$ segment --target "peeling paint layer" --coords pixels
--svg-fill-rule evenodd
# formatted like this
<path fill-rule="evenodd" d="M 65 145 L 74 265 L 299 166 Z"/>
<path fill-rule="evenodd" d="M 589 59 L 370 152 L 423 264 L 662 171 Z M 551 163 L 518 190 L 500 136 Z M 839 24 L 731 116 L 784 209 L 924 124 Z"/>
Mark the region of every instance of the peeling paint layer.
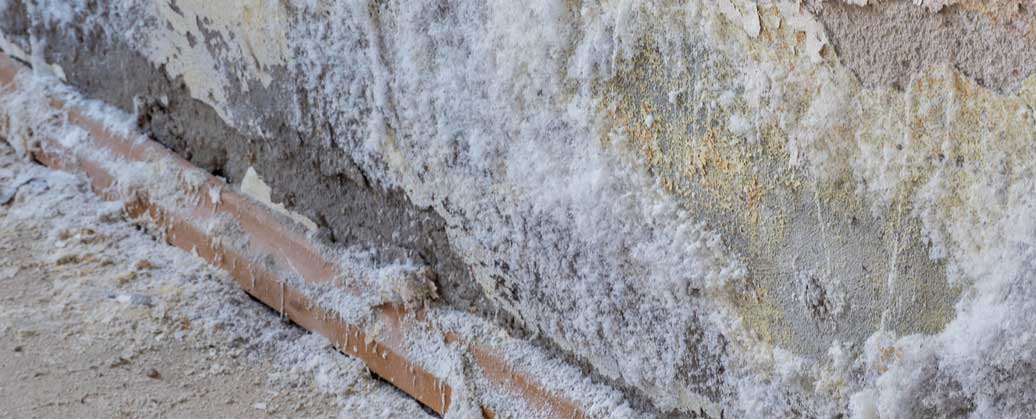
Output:
<path fill-rule="evenodd" d="M 290 54 L 287 43 L 287 17 L 282 2 L 259 0 L 238 1 L 227 3 L 203 0 L 149 1 L 147 14 L 141 18 L 156 21 L 143 36 L 142 50 L 156 66 L 164 66 L 170 78 L 183 77 L 195 97 L 211 105 L 227 120 L 234 120 L 226 90 L 233 87 L 247 93 L 251 81 L 257 81 L 268 87 L 273 80 L 271 68 L 290 64 Z"/>

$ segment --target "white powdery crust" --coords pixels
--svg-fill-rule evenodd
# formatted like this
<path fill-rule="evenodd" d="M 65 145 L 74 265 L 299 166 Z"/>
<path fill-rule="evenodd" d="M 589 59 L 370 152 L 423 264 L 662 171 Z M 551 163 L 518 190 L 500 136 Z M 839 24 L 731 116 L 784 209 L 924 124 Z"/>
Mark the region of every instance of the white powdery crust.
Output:
<path fill-rule="evenodd" d="M 86 262 L 75 277 L 53 282 L 62 299 L 38 306 L 40 311 L 55 310 L 74 317 L 85 327 L 111 328 L 132 327 L 154 331 L 155 343 L 162 345 L 171 340 L 198 345 L 198 351 L 229 354 L 247 359 L 258 368 L 269 367 L 268 384 L 280 391 L 295 391 L 308 387 L 325 394 L 337 395 L 342 417 L 430 417 L 416 402 L 383 383 L 375 381 L 361 362 L 338 354 L 324 338 L 288 324 L 255 301 L 249 301 L 234 280 L 189 253 L 161 243 L 163 230 L 146 219 L 129 220 L 123 212 L 123 202 L 103 202 L 89 191 L 89 185 L 83 178 L 24 161 L 15 162 L 9 150 L 0 150 L 0 178 L 9 178 L 14 171 L 18 179 L 36 179 L 41 186 L 22 186 L 32 197 L 6 211 L 2 220 L 6 226 L 19 225 L 45 233 L 40 240 L 53 247 L 52 259 L 85 254 L 112 258 L 110 270 L 130 276 L 104 275 Z M 18 91 L 0 91 L 0 113 L 15 122 L 0 134 L 0 141 L 18 147 L 18 159 L 28 159 L 24 153 L 37 147 L 42 135 L 72 149 L 100 156 L 105 150 L 83 150 L 87 132 L 67 122 L 67 115 L 48 106 L 47 97 L 58 97 L 77 106 L 111 132 L 133 133 L 135 119 L 102 103 L 84 100 L 60 85 L 51 75 L 22 73 L 18 78 Z M 151 165 L 125 165 L 111 169 L 125 182 L 117 188 L 138 188 L 146 183 L 151 190 L 162 190 L 158 185 L 169 184 L 167 175 Z M 99 308 L 77 311 L 71 308 L 92 302 L 84 296 L 99 292 L 112 292 L 111 298 L 129 305 L 145 298 L 145 319 L 122 319 L 124 312 Z M 183 365 L 184 369 L 217 372 L 224 366 L 218 365 Z M 129 353 L 140 348 L 141 341 L 114 342 Z"/>
<path fill-rule="evenodd" d="M 708 316 L 715 309 L 704 295 L 716 292 L 729 280 L 743 274 L 741 263 L 727 254 L 719 237 L 684 211 L 623 150 L 624 132 L 602 132 L 592 84 L 611 75 L 637 47 L 649 14 L 665 12 L 621 2 L 603 10 L 588 6 L 574 11 L 557 2 L 458 4 L 444 10 L 436 3 L 334 5 L 315 2 L 301 9 L 291 36 L 304 90 L 312 92 L 313 109 L 326 109 L 335 125 L 356 135 L 338 135 L 341 145 L 380 183 L 401 187 L 417 205 L 432 207 L 447 220 L 451 242 L 491 298 L 536 333 L 542 333 L 566 350 L 592 362 L 602 373 L 647 392 L 663 408 L 697 409 L 701 400 L 695 393 L 718 389 L 724 338 Z"/>
<path fill-rule="evenodd" d="M 1032 410 L 1032 292 L 1030 199 L 1033 190 L 1031 129 L 998 131 L 980 140 L 992 152 L 958 170 L 930 163 L 941 152 L 947 162 L 964 153 L 955 138 L 957 108 L 977 99 L 957 98 L 953 71 L 932 70 L 938 92 L 913 86 L 905 93 L 865 91 L 833 57 L 821 25 L 796 2 L 694 2 L 678 7 L 652 2 L 618 1 L 580 7 L 557 1 L 440 3 L 428 1 L 397 3 L 312 1 L 298 2 L 288 9 L 293 66 L 286 70 L 306 94 L 308 112 L 322 115 L 338 131 L 337 141 L 377 183 L 403 189 L 414 203 L 435 209 L 448 222 L 451 242 L 493 301 L 566 350 L 590 361 L 600 372 L 641 390 L 661 408 L 696 409 L 698 391 L 745 417 L 806 411 L 819 417 L 851 411 L 859 417 L 970 414 L 975 416 L 1022 415 Z M 847 170 L 876 210 L 905 202 L 922 221 L 934 247 L 933 257 L 948 260 L 952 282 L 966 288 L 955 319 L 938 335 L 895 338 L 894 331 L 879 331 L 864 349 L 834 345 L 822 365 L 810 366 L 797 357 L 744 336 L 739 320 L 723 307 L 722 286 L 744 274 L 742 265 L 711 230 L 686 214 L 622 148 L 626 132 L 603 132 L 594 85 L 606 81 L 637 52 L 648 33 L 673 63 L 682 42 L 702 42 L 742 65 L 741 79 L 729 91 L 740 91 L 753 117 L 730 117 L 730 129 L 751 133 L 767 122 L 780 129 L 793 166 L 803 168 L 822 184 Z M 104 23 L 136 46 L 148 47 L 147 33 L 163 23 L 140 19 Z M 1031 109 L 1005 113 L 993 103 L 989 115 L 1015 114 L 1005 126 L 1031 127 Z M 901 115 L 923 122 L 934 135 L 920 138 Z M 802 35 L 802 45 L 776 45 Z M 227 121 L 247 131 L 250 121 Z M 936 10 L 949 2 L 921 2 Z M 771 38 L 759 35 L 768 31 L 790 36 Z M 458 364 L 443 364 L 443 370 L 457 371 Z M 58 9 L 49 20 L 63 22 Z"/>
<path fill-rule="evenodd" d="M 521 371 L 540 381 L 550 390 L 574 400 L 594 412 L 625 417 L 632 414 L 622 395 L 610 387 L 587 382 L 581 371 L 548 356 L 529 344 L 506 337 L 506 332 L 471 315 L 450 309 L 438 309 L 428 316 L 436 320 L 408 332 L 399 351 L 418 366 L 440 378 L 453 389 L 449 418 L 466 418 L 480 415 L 482 404 L 489 403 L 499 414 L 549 418 L 551 413 L 528 405 L 473 371 L 469 350 L 443 341 L 444 330 L 456 334 L 468 342 L 479 342 L 484 348 L 505 347 L 511 351 L 499 354 L 513 365 L 532 365 Z M 114 187 L 125 197 L 145 194 L 150 201 L 173 207 L 183 205 L 178 188 L 185 187 L 197 194 L 212 195 L 211 189 L 204 190 L 207 175 L 196 169 L 183 169 L 152 162 L 128 162 L 113 158 L 106 150 L 92 147 L 88 132 L 69 122 L 67 112 L 50 108 L 49 97 L 80 109 L 109 132 L 146 142 L 134 128 L 135 118 L 98 101 L 86 100 L 47 73 L 22 73 L 17 76 L 18 90 L 0 92 L 0 113 L 20 122 L 2 136 L 6 141 L 29 150 L 39 147 L 38 139 L 44 137 L 55 140 L 78 155 L 89 156 L 104 163 L 118 181 Z M 253 261 L 276 273 L 289 285 L 341 320 L 361 328 L 368 339 L 353 345 L 367 345 L 385 337 L 385 329 L 374 309 L 387 303 L 422 309 L 438 296 L 427 266 L 413 261 L 379 264 L 373 250 L 356 247 L 328 248 L 313 244 L 327 259 L 335 261 L 337 277 L 329 283 L 307 284 L 291 266 L 281 267 L 268 258 Z M 224 302 L 240 292 L 223 274 L 207 274 L 224 282 L 190 284 L 191 292 L 212 291 L 177 309 L 200 331 L 225 334 L 274 354 L 285 371 L 272 374 L 296 380 L 311 377 L 320 389 L 331 394 L 356 385 L 360 368 L 355 360 L 344 361 L 329 349 L 330 342 L 318 335 L 296 336 L 300 331 L 272 326 L 277 317 L 263 311 L 249 312 Z M 204 227 L 219 245 L 227 244 L 235 248 L 247 247 L 247 236 L 230 217 L 218 217 Z M 344 397 L 345 411 L 371 412 L 378 403 L 390 403 L 393 412 L 412 408 L 374 391 L 369 401 Z M 207 271 L 199 259 L 171 248 L 150 256 L 176 255 L 177 264 Z M 147 246 L 135 246 L 135 252 L 153 251 Z M 164 231 L 151 225 L 152 233 L 161 237 Z M 409 316 L 404 321 L 417 322 Z"/>

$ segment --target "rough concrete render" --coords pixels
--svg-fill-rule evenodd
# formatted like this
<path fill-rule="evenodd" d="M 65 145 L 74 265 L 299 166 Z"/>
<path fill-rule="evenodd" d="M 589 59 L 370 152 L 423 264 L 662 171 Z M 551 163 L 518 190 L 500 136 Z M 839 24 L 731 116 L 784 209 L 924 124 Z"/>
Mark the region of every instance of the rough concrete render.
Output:
<path fill-rule="evenodd" d="M 434 303 L 478 314 L 621 392 L 624 415 L 760 417 L 1023 417 L 1036 409 L 1036 306 L 1033 260 L 1036 141 L 1036 5 L 1026 1 L 748 1 L 744 0 L 574 1 L 171 1 L 0 0 L 0 49 L 134 116 L 151 137 L 231 184 L 241 184 L 250 168 L 272 189 L 272 200 L 311 220 L 323 242 L 372 250 L 378 262 L 423 265 L 439 290 Z"/>

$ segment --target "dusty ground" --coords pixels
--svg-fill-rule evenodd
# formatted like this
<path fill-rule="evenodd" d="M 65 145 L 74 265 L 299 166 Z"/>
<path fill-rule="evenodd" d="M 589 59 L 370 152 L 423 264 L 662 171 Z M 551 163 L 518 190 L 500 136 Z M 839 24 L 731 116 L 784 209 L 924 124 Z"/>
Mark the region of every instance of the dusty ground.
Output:
<path fill-rule="evenodd" d="M 252 300 L 223 275 L 192 256 L 156 241 L 148 226 L 125 219 L 117 203 L 104 203 L 90 193 L 81 179 L 21 160 L 0 138 L 0 417 L 405 417 L 429 417 L 418 405 L 391 387 L 371 377 L 360 362 L 333 351 L 325 340 L 281 320 L 274 312 Z"/>

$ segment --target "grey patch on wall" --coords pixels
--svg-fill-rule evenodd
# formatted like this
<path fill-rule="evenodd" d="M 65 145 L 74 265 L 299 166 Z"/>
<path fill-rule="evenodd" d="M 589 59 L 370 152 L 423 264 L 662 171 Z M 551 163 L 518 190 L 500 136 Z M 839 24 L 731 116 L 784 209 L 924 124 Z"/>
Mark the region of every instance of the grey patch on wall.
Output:
<path fill-rule="evenodd" d="M 1003 13 L 994 20 L 995 11 L 985 14 L 955 6 L 947 7 L 935 14 L 908 1 L 894 1 L 860 7 L 833 0 L 818 6 L 818 17 L 826 28 L 830 39 L 840 60 L 868 87 L 887 85 L 901 91 L 916 73 L 933 64 L 949 63 L 981 85 L 1003 93 L 1016 90 L 1022 81 L 1036 70 L 1036 34 L 1026 32 L 1019 28 L 1033 27 L 1036 18 L 1036 10 L 1026 8 L 1020 3 L 1016 13 Z"/>

